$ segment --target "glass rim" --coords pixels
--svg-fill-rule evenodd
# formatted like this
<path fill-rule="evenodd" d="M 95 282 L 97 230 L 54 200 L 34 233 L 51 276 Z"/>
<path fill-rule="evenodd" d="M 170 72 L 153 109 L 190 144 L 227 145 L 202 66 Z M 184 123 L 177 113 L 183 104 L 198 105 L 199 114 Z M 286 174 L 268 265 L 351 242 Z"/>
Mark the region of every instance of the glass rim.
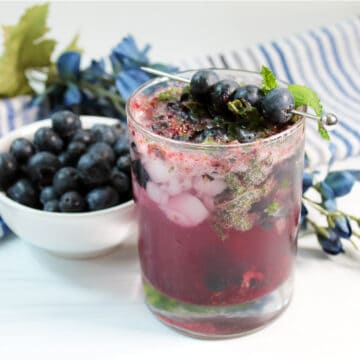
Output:
<path fill-rule="evenodd" d="M 135 119 L 129 105 L 135 97 L 151 86 L 156 84 L 165 83 L 171 79 L 159 76 L 148 80 L 133 91 L 126 103 L 126 112 L 128 119 L 128 124 L 130 118 L 133 125 L 144 134 L 161 142 L 170 144 L 175 146 L 196 149 L 208 149 L 219 148 L 230 149 L 242 147 L 247 148 L 254 146 L 272 144 L 279 140 L 287 137 L 297 132 L 298 129 L 303 127 L 305 118 L 301 116 L 296 123 L 295 123 L 287 129 L 276 134 L 247 143 L 241 143 L 217 144 L 219 143 L 211 144 L 195 143 L 181 140 L 171 139 L 153 132 L 149 129 L 143 126 L 140 122 Z M 251 75 L 261 76 L 260 72 L 253 71 L 230 68 L 217 68 L 213 67 L 205 69 L 220 71 L 229 71 Z M 174 75 L 182 75 L 200 70 L 202 69 L 192 69 L 178 72 Z M 277 79 L 279 84 L 287 86 L 290 83 Z"/>

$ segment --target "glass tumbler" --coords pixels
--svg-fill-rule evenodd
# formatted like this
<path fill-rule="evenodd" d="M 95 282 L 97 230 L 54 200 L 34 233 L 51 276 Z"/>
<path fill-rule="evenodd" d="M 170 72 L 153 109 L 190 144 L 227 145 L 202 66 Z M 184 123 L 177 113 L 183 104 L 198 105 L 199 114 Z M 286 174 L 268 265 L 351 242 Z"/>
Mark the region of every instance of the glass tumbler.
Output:
<path fill-rule="evenodd" d="M 136 90 L 128 101 L 127 112 L 131 152 L 133 188 L 139 227 L 139 241 L 138 246 L 147 305 L 157 318 L 170 326 L 193 336 L 212 338 L 230 337 L 248 333 L 260 328 L 279 316 L 288 305 L 292 296 L 294 264 L 299 226 L 304 149 L 304 119 L 300 118 L 288 129 L 275 135 L 246 144 L 201 144 L 169 139 L 156 134 L 143 125 L 152 114 L 142 108 L 143 102 L 160 89 L 180 84 L 162 77 L 148 82 Z M 240 84 L 256 84 L 261 86 L 261 76 L 256 73 L 234 70 L 218 69 L 219 78 L 235 79 Z M 194 72 L 189 71 L 180 75 L 190 78 Z"/>

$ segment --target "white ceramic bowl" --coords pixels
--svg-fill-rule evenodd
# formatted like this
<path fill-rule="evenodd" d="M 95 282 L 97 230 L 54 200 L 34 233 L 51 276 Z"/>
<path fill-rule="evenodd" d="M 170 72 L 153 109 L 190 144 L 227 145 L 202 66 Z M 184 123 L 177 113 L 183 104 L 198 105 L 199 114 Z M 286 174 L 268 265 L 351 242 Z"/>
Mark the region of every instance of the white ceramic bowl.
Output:
<path fill-rule="evenodd" d="M 108 252 L 137 231 L 136 221 L 134 215 L 134 204 L 132 200 L 123 204 L 104 210 L 76 214 L 47 212 L 35 209 L 19 204 L 7 197 L 4 193 L 0 191 L 0 214 L 8 225 L 21 239 L 59 256 L 78 258 L 94 257 Z M 37 129 L 44 126 L 51 126 L 51 120 L 42 120 L 16 130 L 0 139 L 0 152 L 8 152 L 11 143 L 15 138 L 24 137 L 32 140 Z M 83 128 L 89 128 L 95 123 L 113 124 L 118 120 L 92 116 L 81 116 Z"/>

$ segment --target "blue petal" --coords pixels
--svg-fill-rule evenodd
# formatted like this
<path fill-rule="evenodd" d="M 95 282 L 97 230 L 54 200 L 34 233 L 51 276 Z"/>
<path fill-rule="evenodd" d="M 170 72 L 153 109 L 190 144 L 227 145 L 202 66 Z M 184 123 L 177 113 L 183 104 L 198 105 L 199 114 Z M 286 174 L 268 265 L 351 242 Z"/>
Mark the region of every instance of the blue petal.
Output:
<path fill-rule="evenodd" d="M 105 69 L 105 63 L 103 59 L 102 59 L 98 61 L 92 59 L 90 66 L 84 70 L 82 74 L 82 78 L 90 82 L 94 82 L 100 78 L 98 77 L 102 77 L 106 74 Z"/>
<path fill-rule="evenodd" d="M 133 37 L 129 35 L 122 40 L 112 51 L 112 54 L 122 66 L 125 70 L 137 67 L 143 64 L 148 64 L 149 60 L 147 53 L 151 47 L 148 45 L 141 51 L 138 47 Z"/>
<path fill-rule="evenodd" d="M 67 89 L 64 95 L 64 102 L 66 106 L 71 106 L 79 104 L 81 101 L 81 93 L 77 86 L 74 86 L 76 85 L 70 83 L 69 85 L 68 83 Z"/>
<path fill-rule="evenodd" d="M 332 255 L 336 255 L 340 253 L 344 252 L 339 236 L 331 229 L 327 229 L 329 236 L 325 237 L 319 234 L 317 235 L 318 239 L 319 242 L 325 252 Z"/>
<path fill-rule="evenodd" d="M 324 200 L 333 199 L 335 198 L 335 195 L 333 189 L 325 182 L 320 182 L 319 185 L 319 190 L 321 195 Z"/>
<path fill-rule="evenodd" d="M 360 170 L 347 170 L 347 172 L 348 172 L 353 176 L 356 181 L 360 181 Z"/>
<path fill-rule="evenodd" d="M 116 80 L 116 86 L 121 96 L 126 100 L 128 99 L 132 92 L 144 82 L 150 79 L 150 76 L 144 72 L 138 69 L 127 70 L 122 72 L 117 75 Z"/>
<path fill-rule="evenodd" d="M 340 216 L 336 218 L 335 222 L 335 226 L 334 230 L 337 235 L 343 238 L 347 239 L 351 237 L 352 233 L 352 229 L 349 221 L 347 217 L 343 216 Z"/>
<path fill-rule="evenodd" d="M 81 55 L 77 52 L 64 52 L 59 58 L 57 62 L 57 67 L 59 75 L 62 79 L 69 80 L 74 80 L 79 78 L 80 72 L 80 67 Z"/>
<path fill-rule="evenodd" d="M 329 185 L 332 189 L 336 197 L 344 196 L 350 192 L 354 184 L 355 180 L 354 176 L 349 172 L 345 171 L 336 171 L 328 173 L 328 174 L 325 179 L 325 183 Z"/>
<path fill-rule="evenodd" d="M 334 212 L 337 208 L 335 199 L 331 199 L 331 198 L 323 202 L 323 204 L 324 208 L 330 212 Z"/>
<path fill-rule="evenodd" d="M 312 175 L 310 174 L 305 172 L 303 175 L 302 190 L 303 194 L 304 193 L 312 186 L 313 182 Z"/>

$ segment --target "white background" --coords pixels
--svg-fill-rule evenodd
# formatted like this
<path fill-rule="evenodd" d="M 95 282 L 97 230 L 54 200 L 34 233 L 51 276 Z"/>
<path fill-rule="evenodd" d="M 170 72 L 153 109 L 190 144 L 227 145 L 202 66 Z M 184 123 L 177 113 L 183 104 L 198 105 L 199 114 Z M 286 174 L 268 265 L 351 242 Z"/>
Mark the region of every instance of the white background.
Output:
<path fill-rule="evenodd" d="M 130 242 L 112 255 L 95 260 L 79 262 L 59 259 L 28 246 L 17 239 L 0 242 L 0 360 L 25 359 L 170 359 L 174 358 L 205 359 L 316 359 L 359 358 L 360 310 L 359 259 L 344 266 L 339 258 L 335 262 L 327 259 L 319 249 L 314 237 L 302 239 L 297 262 L 296 290 L 293 302 L 284 315 L 270 327 L 251 336 L 233 340 L 206 342 L 181 336 L 160 324 L 144 306 L 135 245 Z M 83 2 L 79 3 L 51 3 L 49 23 L 53 35 L 63 47 L 77 30 L 81 33 L 81 43 L 86 50 L 87 59 L 104 55 L 127 33 L 132 33 L 142 45 L 149 41 L 153 44 L 152 60 L 176 62 L 276 38 L 312 27 L 329 24 L 360 12 L 360 3 L 210 3 L 129 3 Z M 4 2 L 0 4 L 0 24 L 13 24 L 28 3 Z M 360 200 L 359 185 L 351 198 L 343 199 L 343 208 L 358 213 Z M 347 161 L 347 167 L 359 164 L 359 159 Z"/>
<path fill-rule="evenodd" d="M 153 47 L 151 53 L 152 61 L 177 62 L 183 59 L 190 59 L 225 50 L 237 49 L 259 42 L 279 38 L 285 35 L 321 25 L 325 25 L 360 13 L 360 2 L 244 2 L 108 2 L 104 1 L 90 2 L 53 2 L 50 8 L 49 25 L 51 29 L 51 35 L 59 41 L 59 49 L 67 43 L 77 31 L 81 34 L 81 44 L 85 50 L 86 59 L 107 55 L 113 46 L 120 41 L 122 37 L 129 33 L 133 34 L 141 45 L 150 42 Z M 0 24 L 13 24 L 26 6 L 33 2 L 0 2 Z"/>

